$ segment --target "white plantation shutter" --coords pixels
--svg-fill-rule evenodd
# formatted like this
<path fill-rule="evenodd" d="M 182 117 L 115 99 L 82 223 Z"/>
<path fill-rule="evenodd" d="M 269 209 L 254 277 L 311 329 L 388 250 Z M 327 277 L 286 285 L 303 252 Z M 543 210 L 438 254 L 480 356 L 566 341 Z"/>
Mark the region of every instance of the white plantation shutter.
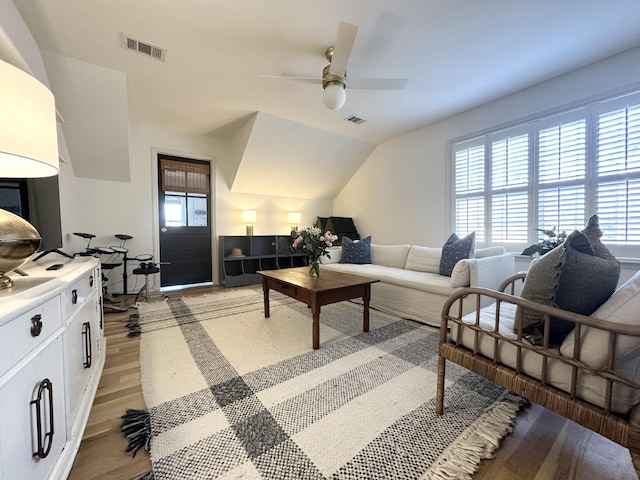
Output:
<path fill-rule="evenodd" d="M 454 144 L 452 149 L 455 167 L 455 230 L 464 233 L 477 230 L 492 243 L 511 244 L 514 249 L 535 243 L 542 237 L 536 229 L 555 229 L 558 233 L 582 228 L 590 215 L 598 213 L 604 241 L 619 255 L 640 256 L 640 91 L 574 109 Z"/>
<path fill-rule="evenodd" d="M 491 150 L 491 242 L 514 243 L 526 242 L 528 234 L 528 202 L 529 136 L 528 132 L 511 135 L 502 135 L 493 140 Z"/>
<path fill-rule="evenodd" d="M 491 220 L 492 236 L 492 242 L 512 243 L 515 242 L 519 243 L 527 241 L 528 233 L 528 196 L 527 191 L 492 195 L 492 216 Z"/>
<path fill-rule="evenodd" d="M 549 229 L 556 227 L 556 232 L 566 231 L 568 233 L 583 226 L 585 217 L 585 187 L 584 183 L 586 174 L 586 118 L 557 123 L 551 126 L 540 129 L 538 133 L 538 228 Z"/>
<path fill-rule="evenodd" d="M 455 231 L 464 235 L 475 231 L 477 242 L 483 242 L 485 238 L 484 220 L 485 216 L 484 200 L 485 190 L 485 147 L 483 142 L 479 143 L 476 139 L 456 146 L 454 153 L 455 183 L 456 200 L 455 207 Z"/>
<path fill-rule="evenodd" d="M 631 243 L 640 244 L 640 180 L 636 179 L 602 183 L 598 185 L 598 211 L 604 240 L 619 243 Z"/>
<path fill-rule="evenodd" d="M 455 231 L 469 233 L 476 231 L 476 240 L 480 242 L 485 240 L 484 218 L 485 207 L 484 209 L 484 197 L 460 198 L 456 203 L 456 218 Z"/>
<path fill-rule="evenodd" d="M 627 97 L 602 104 L 603 112 L 598 115 L 596 168 L 597 174 L 597 207 L 604 234 L 603 239 L 610 242 L 640 244 L 640 112 L 639 97 Z"/>

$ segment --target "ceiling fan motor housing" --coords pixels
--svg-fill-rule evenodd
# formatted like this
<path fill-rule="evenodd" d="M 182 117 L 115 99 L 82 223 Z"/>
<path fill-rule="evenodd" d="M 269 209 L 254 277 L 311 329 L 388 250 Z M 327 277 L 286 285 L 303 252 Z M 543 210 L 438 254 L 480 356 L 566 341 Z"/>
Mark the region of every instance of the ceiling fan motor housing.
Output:
<path fill-rule="evenodd" d="M 330 85 L 335 84 L 339 84 L 345 89 L 347 85 L 346 78 L 346 71 L 344 76 L 329 73 L 330 64 L 323 68 L 322 76 L 323 80 L 322 85 L 323 85 L 323 89 Z"/>

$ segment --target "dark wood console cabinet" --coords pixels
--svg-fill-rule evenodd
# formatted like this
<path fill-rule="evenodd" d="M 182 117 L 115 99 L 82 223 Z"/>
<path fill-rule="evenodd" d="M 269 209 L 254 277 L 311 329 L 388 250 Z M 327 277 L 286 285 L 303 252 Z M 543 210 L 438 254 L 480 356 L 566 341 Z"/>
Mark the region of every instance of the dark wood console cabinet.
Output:
<path fill-rule="evenodd" d="M 220 284 L 229 287 L 262 283 L 262 277 L 255 272 L 262 270 L 271 270 L 304 266 L 307 264 L 306 256 L 291 249 L 292 239 L 290 235 L 263 235 L 259 236 L 219 236 L 220 272 Z M 244 256 L 232 256 L 233 249 L 239 249 Z"/>

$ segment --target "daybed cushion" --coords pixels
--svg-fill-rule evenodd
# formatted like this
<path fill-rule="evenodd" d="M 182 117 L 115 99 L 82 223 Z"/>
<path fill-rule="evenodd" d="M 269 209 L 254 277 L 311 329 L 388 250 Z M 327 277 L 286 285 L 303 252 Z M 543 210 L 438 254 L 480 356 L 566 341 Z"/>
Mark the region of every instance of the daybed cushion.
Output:
<path fill-rule="evenodd" d="M 441 248 L 419 246 L 411 245 L 408 254 L 405 266 L 405 269 L 415 271 L 433 273 L 439 274 L 439 268 L 442 250 Z"/>
<path fill-rule="evenodd" d="M 578 384 L 578 397 L 599 406 L 604 406 L 606 390 L 606 383 L 603 378 L 583 372 L 579 377 Z M 572 367 L 559 360 L 549 359 L 547 366 L 547 381 L 559 389 L 570 392 L 572 373 Z M 636 404 L 640 401 L 640 391 L 632 388 L 617 385 L 614 389 L 612 408 L 614 412 L 625 414 Z M 500 306 L 500 326 L 499 331 L 502 336 L 512 339 L 516 337 L 513 331 L 515 320 L 516 310 L 515 305 L 503 301 Z M 535 352 L 522 350 L 522 368 L 525 373 L 540 380 L 542 365 L 542 356 Z M 498 362 L 511 368 L 516 369 L 517 348 L 504 340 L 500 340 L 497 355 Z M 495 331 L 495 303 L 480 310 L 480 325 L 482 329 L 489 331 Z M 480 335 L 479 346 L 479 353 L 489 358 L 494 358 L 494 339 L 487 335 Z M 637 381 L 640 377 L 640 372 L 627 362 L 617 366 L 616 371 Z M 474 348 L 475 335 L 472 329 L 462 328 L 461 344 L 470 349 Z M 467 324 L 476 324 L 476 312 L 463 316 L 463 322 Z M 452 324 L 451 333 L 451 339 L 456 342 L 458 338 L 458 324 Z M 558 352 L 558 348 L 549 350 Z"/>
<path fill-rule="evenodd" d="M 442 251 L 439 268 L 439 272 L 441 275 L 450 276 L 456 264 L 459 260 L 471 258 L 474 256 L 475 240 L 475 231 L 461 239 L 453 232 L 443 246 Z"/>
<path fill-rule="evenodd" d="M 617 284 L 620 270 L 619 262 L 600 240 L 602 233 L 599 227 L 597 216 L 593 215 L 582 232 L 576 231 L 570 234 L 562 245 L 533 261 L 527 274 L 521 296 L 527 299 L 546 305 L 552 305 L 569 311 L 586 315 L 590 315 L 611 296 Z M 550 343 L 559 346 L 573 327 L 573 322 L 557 319 L 551 319 Z M 540 332 L 535 332 L 536 328 L 542 321 L 542 314 L 524 309 L 523 314 L 523 329 L 534 332 L 532 338 L 536 338 L 540 344 Z"/>
<path fill-rule="evenodd" d="M 606 321 L 621 325 L 640 325 L 640 270 L 618 289 L 614 293 L 609 299 L 594 312 L 591 316 L 600 320 Z M 604 368 L 608 362 L 608 348 L 609 334 L 602 330 L 585 326 L 581 330 L 581 361 L 595 368 Z M 640 360 L 640 337 L 621 335 L 617 338 L 615 364 L 619 365 L 624 362 L 634 361 L 638 368 Z M 574 352 L 575 332 L 571 332 L 564 341 L 561 347 L 562 356 L 572 357 Z"/>
<path fill-rule="evenodd" d="M 355 241 L 346 236 L 342 238 L 342 256 L 341 261 L 342 263 L 357 264 L 367 264 L 371 263 L 370 253 L 371 239 L 370 235 L 359 241 Z"/>

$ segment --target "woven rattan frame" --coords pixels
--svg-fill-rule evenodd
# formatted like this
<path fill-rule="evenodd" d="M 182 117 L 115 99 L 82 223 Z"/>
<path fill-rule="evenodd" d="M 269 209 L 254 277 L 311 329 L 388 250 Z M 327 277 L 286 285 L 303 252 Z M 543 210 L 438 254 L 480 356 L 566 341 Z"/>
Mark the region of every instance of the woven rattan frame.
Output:
<path fill-rule="evenodd" d="M 619 375 L 615 370 L 615 356 L 616 336 L 621 335 L 640 336 L 640 326 L 619 325 L 540 304 L 515 296 L 516 282 L 524 280 L 525 274 L 520 273 L 509 278 L 499 287 L 499 291 L 480 288 L 467 288 L 459 290 L 448 299 L 443 306 L 439 348 L 436 412 L 442 415 L 444 407 L 444 391 L 446 360 L 454 362 L 519 395 L 608 438 L 629 449 L 636 473 L 640 476 L 640 404 L 634 406 L 628 415 L 621 415 L 611 412 L 612 391 L 615 383 L 640 389 L 640 385 L 631 379 Z M 509 339 L 499 334 L 500 309 L 501 303 L 509 303 L 542 313 L 544 317 L 544 346 L 535 346 L 524 340 L 522 331 L 517 332 L 517 340 Z M 583 325 L 605 330 L 609 336 L 608 356 L 609 360 L 606 369 L 593 369 L 580 361 L 580 332 Z M 575 347 L 573 357 L 565 357 L 546 347 L 548 345 L 550 317 L 562 318 L 575 323 Z M 605 406 L 599 407 L 581 399 L 576 395 L 580 370 L 603 377 L 606 381 Z M 508 342 L 516 346 L 518 355 L 515 370 L 479 353 L 479 338 L 489 334 L 494 340 L 494 352 L 498 347 L 498 342 Z M 565 392 L 545 382 L 547 361 L 552 358 L 572 366 L 571 391 Z M 495 330 L 490 332 L 479 328 L 480 300 L 488 297 L 496 300 Z M 521 355 L 524 350 L 531 350 L 543 356 L 540 375 L 534 378 L 520 371 Z M 453 323 L 475 332 L 474 349 L 460 345 L 460 339 L 450 338 L 449 328 Z M 475 302 L 476 324 L 462 323 L 464 302 Z M 462 328 L 457 328 L 458 334 L 462 333 Z"/>

